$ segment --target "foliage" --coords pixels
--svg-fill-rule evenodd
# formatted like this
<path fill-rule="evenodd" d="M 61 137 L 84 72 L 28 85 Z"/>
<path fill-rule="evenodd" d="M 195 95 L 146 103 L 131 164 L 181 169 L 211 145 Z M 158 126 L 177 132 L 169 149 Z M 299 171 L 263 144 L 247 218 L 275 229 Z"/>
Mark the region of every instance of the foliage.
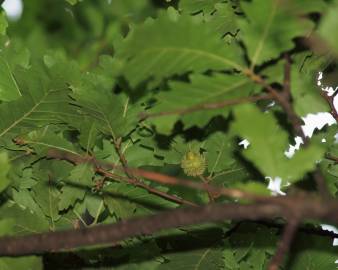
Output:
<path fill-rule="evenodd" d="M 121 170 L 113 169 L 104 176 L 89 163 L 74 164 L 47 156 L 52 149 L 84 157 L 93 156 L 98 160 L 113 164 L 145 169 L 199 182 L 204 179 L 213 184 L 267 195 L 265 177 L 282 178 L 284 193 L 316 192 L 311 172 L 318 166 L 323 173 L 333 196 L 338 196 L 338 166 L 334 161 L 325 159 L 326 154 L 338 156 L 336 139 L 337 125 L 319 131 L 289 159 L 285 154 L 289 144 L 294 144 L 294 135 L 288 116 L 279 104 L 261 100 L 247 104 L 205 108 L 201 105 L 230 100 L 249 101 L 253 96 L 264 95 L 266 91 L 257 76 L 280 90 L 283 84 L 284 52 L 292 58 L 291 77 L 292 104 L 298 116 L 331 110 L 314 82 L 318 71 L 337 73 L 334 57 L 337 53 L 337 1 L 313 0 L 292 1 L 268 0 L 239 1 L 235 0 L 171 1 L 124 0 L 102 1 L 86 0 L 46 1 L 25 1 L 23 17 L 13 22 L 1 11 L 0 17 L 0 149 L 1 235 L 18 235 L 112 223 L 128 218 L 181 207 L 179 203 L 168 200 L 124 179 L 131 176 Z M 102 247 L 67 252 L 77 265 L 71 269 L 245 269 L 265 269 L 274 252 L 280 231 L 279 227 L 247 222 L 228 221 L 218 224 L 169 230 L 147 237 L 137 237 L 124 241 L 117 247 L 106 249 Z M 298 236 L 284 269 L 334 269 L 337 251 L 332 245 L 332 239 L 303 230 Z M 0 259 L 0 269 L 66 269 L 67 263 L 46 255 Z M 170 196 L 177 196 L 197 204 L 207 204 L 210 198 L 206 192 L 153 183 L 145 179 L 135 179 Z M 200 159 L 198 173 L 185 173 L 180 164 L 189 150 Z M 311 35 L 321 40 L 329 50 L 304 46 L 303 39 Z M 248 149 L 242 149 L 238 144 L 244 138 L 250 142 Z M 216 202 L 229 202 L 222 197 L 215 197 Z M 315 222 L 309 222 L 309 228 L 316 228 Z"/>

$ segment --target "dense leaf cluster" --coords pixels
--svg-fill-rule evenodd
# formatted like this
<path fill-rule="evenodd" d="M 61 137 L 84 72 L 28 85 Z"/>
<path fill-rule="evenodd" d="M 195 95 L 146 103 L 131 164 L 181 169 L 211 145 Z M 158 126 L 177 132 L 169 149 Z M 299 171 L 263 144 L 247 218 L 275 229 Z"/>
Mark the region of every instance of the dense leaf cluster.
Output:
<path fill-rule="evenodd" d="M 14 235 L 93 226 L 182 206 L 113 176 L 127 176 L 122 170 L 113 170 L 111 179 L 101 175 L 91 164 L 79 164 L 48 158 L 48 150 L 54 149 L 123 165 L 122 155 L 130 167 L 142 168 L 175 176 L 208 182 L 230 188 L 237 188 L 259 194 L 268 194 L 266 177 L 282 179 L 282 191 L 289 193 L 316 190 L 311 173 L 318 164 L 334 197 L 337 193 L 338 167 L 334 162 L 323 158 L 328 154 L 338 157 L 338 148 L 333 139 L 338 129 L 336 125 L 317 133 L 291 159 L 284 154 L 294 142 L 294 133 L 286 113 L 278 103 L 264 100 L 220 108 L 188 110 L 200 105 L 264 94 L 267 89 L 255 79 L 258 75 L 277 89 L 283 89 L 284 53 L 291 55 L 291 91 L 293 108 L 298 116 L 330 110 L 316 83 L 317 72 L 324 70 L 335 74 L 334 58 L 338 50 L 337 20 L 338 2 L 319 0 L 242 0 L 211 0 L 149 1 L 145 0 L 77 1 L 25 0 L 23 16 L 17 21 L 7 20 L 3 11 L 0 15 L 0 149 L 1 235 Z M 98 247 L 61 254 L 16 258 L 0 258 L 0 269 L 35 269 L 77 269 L 242 269 L 264 269 L 274 252 L 281 231 L 278 225 L 225 221 L 225 223 L 168 230 L 152 236 L 130 239 L 113 248 Z M 337 254 L 330 237 L 312 234 L 310 229 L 299 232 L 284 269 L 334 269 Z M 149 186 L 197 204 L 206 204 L 211 199 L 221 202 L 229 202 L 227 198 L 220 197 L 210 198 L 206 192 L 151 183 L 145 179 L 136 179 Z M 181 166 L 182 157 L 192 148 L 206 160 L 206 169 L 203 175 L 191 177 L 185 175 Z M 325 46 L 307 46 L 303 40 L 311 35 L 322 41 Z M 237 145 L 243 138 L 251 142 L 247 150 Z M 313 229 L 320 225 L 310 221 L 306 226 Z"/>

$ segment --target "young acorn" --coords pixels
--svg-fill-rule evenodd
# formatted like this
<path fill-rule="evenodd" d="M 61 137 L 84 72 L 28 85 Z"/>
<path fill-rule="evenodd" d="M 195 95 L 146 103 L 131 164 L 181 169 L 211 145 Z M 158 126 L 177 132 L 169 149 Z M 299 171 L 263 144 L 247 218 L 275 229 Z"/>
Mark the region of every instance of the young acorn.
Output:
<path fill-rule="evenodd" d="M 189 176 L 198 176 L 202 175 L 206 168 L 206 160 L 204 156 L 197 151 L 191 150 L 190 150 L 186 152 L 181 161 L 181 166 L 185 174 Z"/>

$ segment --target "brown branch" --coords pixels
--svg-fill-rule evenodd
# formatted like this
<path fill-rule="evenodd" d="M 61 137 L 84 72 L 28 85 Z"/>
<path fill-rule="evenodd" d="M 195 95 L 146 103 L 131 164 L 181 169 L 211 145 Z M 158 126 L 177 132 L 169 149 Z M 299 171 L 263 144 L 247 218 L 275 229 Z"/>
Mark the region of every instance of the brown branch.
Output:
<path fill-rule="evenodd" d="M 215 194 L 238 199 L 244 199 L 257 202 L 265 202 L 270 203 L 275 201 L 276 197 L 265 196 L 261 196 L 235 189 L 229 189 L 212 185 L 211 184 L 207 185 L 198 182 L 185 179 L 181 179 L 155 172 L 132 168 L 122 168 L 113 164 L 96 160 L 94 157 L 84 157 L 67 152 L 61 151 L 57 149 L 50 149 L 47 156 L 51 158 L 62 159 L 77 164 L 85 162 L 89 162 L 93 164 L 98 172 L 103 172 L 101 168 L 111 169 L 126 170 L 133 175 L 141 177 L 166 185 L 176 185 L 183 186 L 197 190 L 202 190 L 212 194 Z M 190 205 L 196 205 L 194 203 L 152 188 L 141 182 L 135 181 L 135 179 L 124 179 L 129 183 L 147 190 L 150 192 L 179 203 Z M 326 186 L 325 180 L 318 169 L 314 174 L 314 177 L 317 183 L 319 192 L 324 199 L 330 199 L 330 194 Z M 114 179 L 115 175 L 110 175 L 104 172 L 105 175 Z"/>
<path fill-rule="evenodd" d="M 312 34 L 307 37 L 300 38 L 300 42 L 312 51 L 316 53 L 317 55 L 330 54 L 331 57 L 334 58 L 338 58 L 338 56 L 337 51 L 330 46 L 324 39 L 314 32 Z"/>
<path fill-rule="evenodd" d="M 93 165 L 96 172 L 107 177 L 114 180 L 127 182 L 132 185 L 137 186 L 146 190 L 150 193 L 157 195 L 161 197 L 177 203 L 182 204 L 193 206 L 197 206 L 198 205 L 192 202 L 167 193 L 159 190 L 155 188 L 149 186 L 142 182 L 135 180 L 135 178 L 132 179 L 123 177 L 115 174 L 113 174 L 108 171 L 103 169 L 103 167 L 106 168 L 124 170 L 124 168 L 120 166 L 117 166 L 113 164 L 107 164 L 99 161 L 93 157 L 89 156 L 81 157 L 83 156 L 72 153 L 55 149 L 50 149 L 47 154 L 47 157 L 50 158 L 62 160 L 65 160 L 74 164 L 89 163 Z"/>
<path fill-rule="evenodd" d="M 196 111 L 205 110 L 211 110 L 221 108 L 228 106 L 241 104 L 251 102 L 255 102 L 261 100 L 268 100 L 273 98 L 271 94 L 265 94 L 267 95 L 255 96 L 245 97 L 241 98 L 226 100 L 219 102 L 211 103 L 207 103 L 201 104 L 187 108 L 155 113 L 141 113 L 139 116 L 141 120 L 144 120 L 150 118 L 162 116 L 173 115 L 182 115 L 192 113 Z"/>
<path fill-rule="evenodd" d="M 134 177 L 132 173 L 128 170 L 128 163 L 124 155 L 121 150 L 121 142 L 122 142 L 121 138 L 117 138 L 119 139 L 113 139 L 114 144 L 115 148 L 116 151 L 118 155 L 124 171 L 126 175 L 130 178 L 135 180 L 136 181 L 140 181 Z"/>
<path fill-rule="evenodd" d="M 209 205 L 205 207 L 197 207 L 175 210 L 158 214 L 153 216 L 142 218 L 136 218 L 110 225 L 100 225 L 90 228 L 81 229 L 31 235 L 23 237 L 8 237 L 0 239 L 0 255 L 5 256 L 36 254 L 47 252 L 54 252 L 68 249 L 97 244 L 105 244 L 116 245 L 118 241 L 124 240 L 126 238 L 141 235 L 149 235 L 163 229 L 185 226 L 205 222 L 210 222 L 221 221 L 225 219 L 239 219 L 243 218 L 256 219 L 262 218 L 267 216 L 282 215 L 284 211 L 279 207 L 268 205 L 259 205 L 249 206 L 233 205 Z"/>
<path fill-rule="evenodd" d="M 330 113 L 337 122 L 338 122 L 338 113 L 335 107 L 334 103 L 334 99 L 337 94 L 338 94 L 338 90 L 336 90 L 336 91 L 333 95 L 329 96 L 326 92 L 321 90 L 321 95 L 327 102 L 330 108 Z"/>
<path fill-rule="evenodd" d="M 322 197 L 324 199 L 329 199 L 331 196 L 331 194 L 329 190 L 328 189 L 325 179 L 322 174 L 319 168 L 317 168 L 312 174 L 316 183 L 319 193 Z"/>
<path fill-rule="evenodd" d="M 265 88 L 272 94 L 276 102 L 278 102 L 284 110 L 288 117 L 288 119 L 292 126 L 296 134 L 301 137 L 305 145 L 308 143 L 308 139 L 305 135 L 302 129 L 302 121 L 300 117 L 296 114 L 292 106 L 291 99 L 291 60 L 288 54 L 285 54 L 284 59 L 285 57 L 284 76 L 284 81 L 283 92 L 279 92 L 266 83 L 264 79 L 250 70 L 245 70 L 245 74 L 258 84 L 262 85 Z M 314 178 L 316 182 L 317 186 L 319 192 L 323 198 L 327 198 L 331 195 L 326 185 L 325 180 L 321 174 L 318 168 L 314 174 Z M 333 105 L 333 98 L 329 100 Z M 335 108 L 334 110 L 335 114 L 336 112 Z"/>
<path fill-rule="evenodd" d="M 293 128 L 297 135 L 301 137 L 304 143 L 305 144 L 306 144 L 308 140 L 303 131 L 301 125 L 302 127 L 302 121 L 300 117 L 296 114 L 292 105 L 291 84 L 291 59 L 288 53 L 287 52 L 284 56 L 285 62 L 284 69 L 284 73 L 283 92 L 280 94 L 282 95 L 284 100 L 285 100 L 284 109 L 293 127 Z"/>
<path fill-rule="evenodd" d="M 284 78 L 283 93 L 284 97 L 288 104 L 289 108 L 284 110 L 288 115 L 291 120 L 293 128 L 299 136 L 300 135 L 305 145 L 309 144 L 309 139 L 305 135 L 302 129 L 301 124 L 301 120 L 296 114 L 293 109 L 291 102 L 292 97 L 291 94 L 291 87 L 290 83 L 291 77 L 291 61 L 290 56 L 286 53 L 284 56 L 285 61 L 284 74 Z M 330 193 L 327 187 L 325 180 L 320 171 L 318 167 L 313 174 L 319 192 L 323 198 L 330 198 Z"/>
<path fill-rule="evenodd" d="M 327 159 L 335 162 L 336 165 L 338 162 L 338 157 L 333 156 L 330 154 L 326 154 L 325 157 Z"/>
<path fill-rule="evenodd" d="M 104 175 L 113 179 L 122 179 L 123 177 L 111 174 L 105 169 L 114 169 L 128 171 L 129 174 L 145 178 L 152 181 L 166 185 L 182 186 L 198 190 L 206 191 L 211 194 L 220 195 L 232 198 L 240 199 L 244 199 L 257 202 L 272 202 L 275 197 L 265 196 L 261 196 L 235 189 L 230 189 L 212 185 L 189 180 L 187 179 L 181 179 L 155 172 L 140 169 L 123 167 L 112 164 L 99 161 L 93 157 L 84 157 L 56 149 L 49 149 L 47 156 L 50 158 L 65 160 L 75 164 L 88 162 L 94 165 L 96 171 Z M 136 179 L 123 178 L 128 183 L 145 189 L 149 192 L 170 200 L 181 204 L 192 205 L 197 205 L 190 201 L 182 199 L 176 196 L 172 195 L 166 193 L 151 187 L 142 182 L 135 180 Z M 318 189 L 323 198 L 327 199 L 331 197 L 330 193 L 326 186 L 325 180 L 318 169 L 314 172 L 314 178 L 317 183 Z"/>
<path fill-rule="evenodd" d="M 268 84 L 261 76 L 248 69 L 243 72 L 256 83 L 262 86 L 272 95 L 274 99 L 283 109 L 287 115 L 288 119 L 297 135 L 301 137 L 305 141 L 305 137 L 303 132 L 301 128 L 302 122 L 302 121 L 297 115 L 294 111 L 291 105 L 288 95 L 281 93 Z M 288 63 L 285 71 L 289 72 L 288 67 Z"/>
<path fill-rule="evenodd" d="M 174 195 L 172 195 L 149 186 L 142 182 L 131 179 L 114 174 L 107 171 L 101 168 L 97 168 L 96 171 L 97 172 L 111 179 L 126 182 L 132 185 L 142 188 L 146 190 L 150 193 L 157 195 L 168 200 L 176 203 L 181 204 L 192 206 L 196 206 L 198 205 L 190 201 L 186 200 Z"/>
<path fill-rule="evenodd" d="M 63 231 L 42 233 L 18 237 L 6 237 L 0 238 L 0 256 L 18 256 L 60 251 L 91 245 L 105 244 L 116 245 L 118 241 L 131 237 L 142 235 L 150 235 L 164 229 L 174 228 L 208 222 L 219 222 L 226 219 L 241 220 L 249 220 L 272 219 L 276 217 L 289 217 L 290 208 L 301 220 L 308 219 L 314 219 L 336 224 L 338 223 L 338 201 L 325 202 L 311 198 L 280 197 L 272 204 L 258 203 L 250 205 L 228 204 L 210 204 L 205 206 L 182 208 L 164 212 L 151 216 L 131 219 L 108 225 L 99 225 L 94 227 Z"/>
<path fill-rule="evenodd" d="M 269 264 L 268 269 L 269 270 L 278 270 L 279 268 L 282 264 L 285 256 L 288 252 L 290 248 L 293 239 L 296 233 L 298 226 L 298 221 L 294 219 L 295 220 L 290 220 L 288 224 L 286 225 L 281 239 L 279 243 L 278 242 L 277 250 L 275 254 L 272 258 Z"/>
<path fill-rule="evenodd" d="M 165 192 L 159 190 L 155 188 L 150 187 L 144 183 L 139 179 L 135 177 L 132 171 L 128 169 L 128 163 L 122 151 L 121 150 L 121 139 L 117 139 L 119 140 L 114 140 L 114 143 L 116 151 L 120 159 L 123 169 L 123 170 L 129 179 L 124 179 L 129 183 L 147 190 L 149 192 L 153 194 L 157 195 L 161 197 L 180 204 L 184 204 L 192 206 L 196 206 L 198 205 L 194 203 L 187 200 L 182 199 L 174 195 L 171 195 Z M 104 175 L 114 178 L 112 174 L 105 172 Z M 103 172 L 103 170 L 100 171 Z"/>
<path fill-rule="evenodd" d="M 274 197 L 266 196 L 260 196 L 250 193 L 236 189 L 225 188 L 218 186 L 216 186 L 209 184 L 207 186 L 203 183 L 198 183 L 200 182 L 193 181 L 186 179 L 181 179 L 174 177 L 154 172 L 143 170 L 137 169 L 133 169 L 135 173 L 143 177 L 152 181 L 166 185 L 182 186 L 190 188 L 197 190 L 208 191 L 212 194 L 222 195 L 227 197 L 239 199 L 245 199 L 255 201 L 266 202 L 274 199 Z"/>
<path fill-rule="evenodd" d="M 181 179 L 174 177 L 155 172 L 145 170 L 141 169 L 129 168 L 124 168 L 127 170 L 140 177 L 143 177 L 149 180 L 166 185 L 182 186 L 198 190 L 207 191 L 209 190 L 212 193 L 221 195 L 233 198 L 245 199 L 257 201 L 262 201 L 273 200 L 273 197 L 266 196 L 259 196 L 236 189 L 228 189 L 221 187 L 215 186 L 210 184 L 206 187 L 204 183 L 197 182 L 186 179 Z M 110 169 L 125 170 L 119 166 L 109 163 L 99 161 L 93 157 L 84 157 L 68 152 L 63 151 L 56 149 L 50 149 L 47 154 L 47 157 L 56 159 L 65 160 L 74 164 L 89 163 L 93 165 L 98 173 L 104 174 L 109 177 L 118 179 L 119 177 L 121 180 L 121 176 L 117 176 L 114 174 L 109 175 L 109 173 L 105 170 Z M 129 183 L 135 185 L 135 180 L 131 179 L 124 179 L 131 182 Z M 146 190 L 149 190 L 150 186 L 147 186 Z"/>
<path fill-rule="evenodd" d="M 261 196 L 235 189 L 226 188 L 198 182 L 185 179 L 181 179 L 159 173 L 141 169 L 129 168 L 124 168 L 122 169 L 127 170 L 134 175 L 162 184 L 167 185 L 182 186 L 198 190 L 206 191 L 211 194 L 214 194 L 218 196 L 224 196 L 237 199 L 243 199 L 255 202 L 275 203 L 278 197 L 265 196 Z M 194 203 L 152 188 L 141 182 L 138 182 L 133 179 L 123 179 L 125 181 L 133 185 L 138 186 L 147 190 L 150 192 L 175 202 L 188 205 L 196 205 Z M 77 164 L 79 163 L 88 162 L 88 158 L 84 158 L 80 156 L 54 149 L 49 149 L 48 156 L 52 158 L 62 159 Z M 101 168 L 112 169 L 116 169 L 121 170 L 121 167 L 113 164 L 99 161 L 92 157 L 90 161 L 96 168 L 97 172 L 113 179 L 122 179 L 124 178 L 110 173 Z M 316 171 L 314 175 L 320 179 L 317 182 L 323 181 L 318 187 L 321 194 L 324 199 L 330 199 L 330 194 L 326 187 L 325 182 L 320 173 L 320 171 Z"/>
<path fill-rule="evenodd" d="M 152 187 L 150 187 L 144 183 L 139 179 L 135 177 L 132 171 L 128 169 L 128 163 L 122 151 L 121 150 L 121 139 L 120 139 L 115 140 L 114 138 L 114 143 L 116 151 L 120 159 L 122 166 L 123 170 L 127 176 L 128 178 L 119 177 L 120 181 L 121 179 L 135 186 L 140 187 L 147 190 L 147 191 L 151 193 L 159 196 L 166 199 L 177 203 L 182 204 L 193 206 L 197 206 L 198 205 L 192 202 L 164 192 Z M 102 169 L 98 168 L 97 171 L 106 176 L 113 179 L 117 179 L 117 175 L 112 174 Z"/>
<path fill-rule="evenodd" d="M 208 187 L 209 187 L 209 185 L 210 179 L 209 179 L 206 177 L 202 175 L 201 174 L 200 178 L 203 182 L 207 192 L 209 198 L 209 202 L 214 202 L 215 200 L 214 201 L 214 196 L 212 192 L 210 191 Z"/>

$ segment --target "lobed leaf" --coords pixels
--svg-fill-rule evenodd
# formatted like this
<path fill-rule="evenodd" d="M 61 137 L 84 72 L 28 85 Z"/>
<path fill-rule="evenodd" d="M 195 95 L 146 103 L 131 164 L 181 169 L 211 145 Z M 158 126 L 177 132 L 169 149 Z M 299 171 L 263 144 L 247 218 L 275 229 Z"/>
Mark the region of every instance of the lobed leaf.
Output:
<path fill-rule="evenodd" d="M 255 0 L 250 2 L 241 2 L 241 7 L 246 17 L 239 21 L 238 24 L 241 30 L 241 34 L 240 35 L 247 49 L 249 57 L 251 61 L 251 66 L 259 65 L 270 60 L 278 57 L 284 51 L 290 50 L 294 47 L 293 38 L 306 35 L 310 31 L 313 26 L 311 22 L 300 18 L 286 7 L 282 0 Z"/>
<path fill-rule="evenodd" d="M 153 21 L 149 21 L 141 26 L 136 27 L 126 40 L 118 52 L 118 58 L 128 59 L 123 69 L 123 73 L 133 88 L 147 79 L 154 79 L 157 84 L 161 79 L 169 78 L 174 75 L 180 75 L 189 72 L 203 72 L 209 70 L 230 70 L 235 69 L 242 70 L 242 65 L 241 54 L 236 44 L 227 45 L 222 42 L 219 36 L 203 22 L 194 21 L 191 17 L 186 15 L 178 16 L 174 19 L 163 13 L 160 17 Z"/>

